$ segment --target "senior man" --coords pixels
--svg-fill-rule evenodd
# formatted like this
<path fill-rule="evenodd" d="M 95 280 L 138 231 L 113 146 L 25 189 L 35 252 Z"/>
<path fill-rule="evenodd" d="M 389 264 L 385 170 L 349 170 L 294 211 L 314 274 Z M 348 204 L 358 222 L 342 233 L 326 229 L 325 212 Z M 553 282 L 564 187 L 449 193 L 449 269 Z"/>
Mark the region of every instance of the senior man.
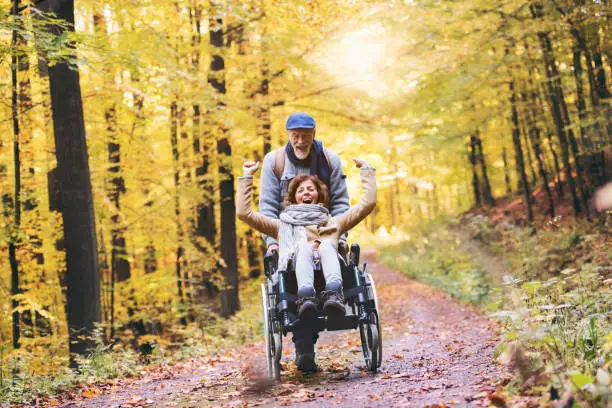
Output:
<path fill-rule="evenodd" d="M 324 148 L 320 140 L 315 140 L 316 130 L 316 124 L 314 118 L 306 113 L 298 112 L 289 116 L 286 123 L 287 134 L 289 141 L 285 146 L 268 153 L 265 157 L 263 163 L 260 184 L 260 190 L 259 211 L 268 217 L 279 218 L 282 208 L 282 202 L 287 192 L 289 184 L 293 178 L 300 174 L 316 175 L 327 185 L 330 195 L 329 209 L 332 216 L 337 216 L 347 211 L 350 205 L 346 181 L 339 156 Z M 317 371 L 314 354 L 314 344 L 319 336 L 311 328 L 304 325 L 295 328 L 293 335 L 296 351 L 296 366 L 302 371 Z M 268 254 L 279 250 L 278 242 L 272 237 L 264 235 Z M 308 288 L 312 292 L 306 293 L 298 293 L 299 298 L 315 297 L 314 289 Z M 329 290 L 343 290 L 340 288 L 325 288 Z M 345 239 L 341 239 L 341 245 L 345 245 Z"/>

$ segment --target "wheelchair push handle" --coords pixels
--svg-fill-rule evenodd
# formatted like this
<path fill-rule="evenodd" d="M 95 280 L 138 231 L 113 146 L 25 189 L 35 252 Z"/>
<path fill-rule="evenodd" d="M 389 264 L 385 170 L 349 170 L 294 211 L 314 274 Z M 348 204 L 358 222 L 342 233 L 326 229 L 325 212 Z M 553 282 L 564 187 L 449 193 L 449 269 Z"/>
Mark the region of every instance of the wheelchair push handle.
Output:
<path fill-rule="evenodd" d="M 360 255 L 360 248 L 358 244 L 355 243 L 351 245 L 350 250 L 350 264 L 354 266 L 358 266 L 359 265 Z"/>
<path fill-rule="evenodd" d="M 264 271 L 266 276 L 269 277 L 274 274 L 278 266 L 278 254 L 277 252 L 273 252 L 264 256 Z"/>

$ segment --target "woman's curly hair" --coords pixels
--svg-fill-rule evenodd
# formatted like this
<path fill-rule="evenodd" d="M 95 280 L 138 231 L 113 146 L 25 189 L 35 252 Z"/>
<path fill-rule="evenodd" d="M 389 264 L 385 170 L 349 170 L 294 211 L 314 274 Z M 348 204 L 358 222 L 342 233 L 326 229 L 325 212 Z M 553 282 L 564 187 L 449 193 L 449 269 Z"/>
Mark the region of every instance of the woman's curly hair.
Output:
<path fill-rule="evenodd" d="M 298 187 L 304 182 L 309 180 L 313 182 L 317 190 L 318 194 L 318 198 L 317 203 L 322 205 L 328 208 L 329 200 L 329 191 L 327 186 L 315 175 L 302 174 L 297 176 L 290 182 L 287 193 L 284 199 L 283 204 L 283 208 L 284 208 L 290 205 L 297 204 L 295 197 Z"/>

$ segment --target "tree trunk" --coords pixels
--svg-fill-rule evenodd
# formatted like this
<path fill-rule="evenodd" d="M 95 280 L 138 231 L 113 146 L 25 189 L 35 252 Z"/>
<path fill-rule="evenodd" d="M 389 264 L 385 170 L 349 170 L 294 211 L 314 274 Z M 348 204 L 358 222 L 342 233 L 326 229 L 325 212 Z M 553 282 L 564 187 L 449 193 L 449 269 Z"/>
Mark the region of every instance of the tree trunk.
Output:
<path fill-rule="evenodd" d="M 12 298 L 11 302 L 12 312 L 12 340 L 14 349 L 20 348 L 20 315 L 18 309 L 19 303 L 16 297 L 20 293 L 19 268 L 17 257 L 17 249 L 19 232 L 21 227 L 21 165 L 20 142 L 20 122 L 18 101 L 19 89 L 17 69 L 18 65 L 18 32 L 16 28 L 12 31 L 11 56 L 11 73 L 12 83 L 11 104 L 13 131 L 14 186 L 13 211 L 13 224 L 9 240 L 9 261 L 11 269 L 11 294 Z M 14 0 L 12 6 L 12 14 L 16 25 L 19 12 L 19 0 Z"/>
<path fill-rule="evenodd" d="M 470 137 L 470 162 L 472 170 L 472 185 L 475 202 L 475 206 L 480 207 L 482 206 L 481 196 L 480 189 L 480 182 L 477 169 L 477 149 L 476 147 L 477 143 L 475 138 L 472 134 Z"/>
<path fill-rule="evenodd" d="M 524 145 L 527 159 L 527 163 L 530 171 L 531 177 L 531 181 L 530 186 L 533 190 L 533 188 L 537 182 L 537 176 L 536 171 L 534 167 L 534 161 L 531 147 L 529 142 L 530 142 L 528 135 L 529 134 L 528 130 L 529 122 L 525 119 L 528 115 L 526 108 L 522 115 L 523 120 L 520 121 L 520 129 L 522 136 L 522 142 Z M 526 93 L 522 91 L 522 100 L 525 106 L 527 105 L 526 98 Z M 532 195 L 532 203 L 534 202 L 534 198 Z"/>
<path fill-rule="evenodd" d="M 196 208 L 197 218 L 195 229 L 195 247 L 207 258 L 213 257 L 216 243 L 215 196 L 213 173 L 210 169 L 213 158 L 214 135 L 210 132 L 202 133 L 200 105 L 194 105 L 194 155 L 201 160 L 200 164 L 195 170 L 197 182 L 203 194 Z M 193 9 L 193 30 L 192 43 L 196 44 L 192 64 L 194 71 L 199 72 L 200 68 L 200 59 L 199 46 L 202 42 L 200 26 L 201 28 L 202 10 L 197 1 Z M 208 285 L 208 271 L 203 271 L 202 279 L 204 285 Z M 211 123 L 204 123 L 208 129 L 215 126 Z M 206 114 L 209 116 L 210 110 Z"/>
<path fill-rule="evenodd" d="M 183 253 L 184 252 L 183 245 L 184 234 L 182 222 L 180 203 L 180 188 L 181 184 L 180 175 L 180 156 L 178 144 L 178 107 L 176 101 L 172 101 L 170 109 L 171 143 L 173 162 L 173 167 L 175 190 L 174 197 L 175 215 L 175 219 L 177 231 L 177 243 L 175 264 L 175 268 L 177 283 L 177 292 L 179 301 L 183 301 L 183 290 L 182 273 L 181 269 Z"/>
<path fill-rule="evenodd" d="M 64 60 L 49 68 L 49 76 L 56 156 L 61 197 L 66 259 L 67 317 L 70 334 L 69 348 L 71 353 L 86 354 L 94 344 L 92 336 L 95 325 L 101 321 L 100 294 L 100 279 L 95 222 L 89 165 L 78 68 Z M 44 2 L 39 4 L 39 8 L 48 7 L 57 17 L 70 23 L 72 32 L 74 25 L 74 0 L 59 0 L 55 2 Z M 55 26 L 53 30 L 55 34 L 63 34 L 63 28 Z M 75 58 L 74 48 L 68 57 Z M 70 364 L 76 365 L 74 358 Z"/>
<path fill-rule="evenodd" d="M 537 111 L 541 106 L 537 88 L 533 80 L 533 73 L 531 68 L 529 68 L 529 77 L 528 81 L 530 89 L 531 109 L 526 108 L 527 121 L 529 129 L 529 137 L 537 160 L 539 173 L 549 202 L 549 214 L 553 219 L 555 216 L 555 210 L 554 201 L 550 187 L 544 159 L 544 154 L 541 145 L 541 132 L 537 120 L 538 116 Z M 529 106 L 528 102 L 526 99 L 524 105 Z"/>
<path fill-rule="evenodd" d="M 485 203 L 490 206 L 495 206 L 495 200 L 492 194 L 492 191 L 488 175 L 486 163 L 485 158 L 483 151 L 482 142 L 479 131 L 477 130 L 474 136 L 476 140 L 477 154 L 477 159 L 480 164 L 483 181 L 483 198 Z"/>
<path fill-rule="evenodd" d="M 502 150 L 502 158 L 504 170 L 504 177 L 506 188 L 506 194 L 509 195 L 512 193 L 510 174 L 509 166 L 507 156 L 507 150 L 505 146 L 504 146 Z"/>
<path fill-rule="evenodd" d="M 258 92 L 259 98 L 259 103 L 257 108 L 256 117 L 257 120 L 256 135 L 258 139 L 263 141 L 263 157 L 272 150 L 271 122 L 270 115 L 269 88 L 269 66 L 267 61 L 266 48 L 265 46 L 267 31 L 264 27 L 262 34 L 261 49 L 261 64 L 260 68 L 261 80 Z"/>
<path fill-rule="evenodd" d="M 111 240 L 112 244 L 111 255 L 111 269 L 116 278 L 117 282 L 122 282 L 128 280 L 131 275 L 131 270 L 126 247 L 125 232 L 125 228 L 122 224 L 121 217 L 121 195 L 125 193 L 125 186 L 123 177 L 121 175 L 121 146 L 118 139 L 116 109 L 113 104 L 105 113 L 105 117 L 107 125 L 108 137 L 107 148 L 109 164 L 108 173 L 109 180 L 107 190 L 110 201 L 114 207 L 110 218 L 111 222 Z"/>
<path fill-rule="evenodd" d="M 584 172 L 579 157 L 578 145 L 572 129 L 571 128 L 571 121 L 563 93 L 563 90 L 559 83 L 559 87 L 557 88 L 561 110 L 565 128 L 567 129 L 567 137 L 576 169 L 576 186 L 580 193 L 580 197 L 582 200 L 582 205 L 586 215 L 589 220 L 591 219 L 588 201 L 588 195 L 584 181 Z"/>
<path fill-rule="evenodd" d="M 221 313 L 222 317 L 228 317 L 236 313 L 239 309 L 237 257 L 234 179 L 232 165 L 232 151 L 229 139 L 228 129 L 219 122 L 221 134 L 217 143 L 220 183 L 219 181 L 221 226 L 221 256 L 224 262 L 222 269 L 225 281 L 225 285 L 221 292 Z M 222 50 L 224 46 L 223 33 L 223 21 L 216 0 L 210 0 L 209 35 L 212 57 L 210 65 L 209 84 L 220 94 L 226 94 L 225 73 L 225 63 Z M 223 111 L 223 103 L 219 103 L 217 111 Z"/>
<path fill-rule="evenodd" d="M 104 115 L 107 128 L 107 151 L 109 164 L 107 173 L 106 192 L 110 202 L 113 206 L 110 219 L 111 225 L 111 268 L 112 272 L 115 276 L 117 282 L 122 282 L 128 280 L 131 274 L 130 264 L 127 258 L 126 242 L 125 237 L 125 228 L 122 224 L 121 217 L 121 195 L 125 193 L 125 185 L 123 177 L 121 175 L 121 148 L 117 123 L 117 109 L 114 103 L 106 107 Z M 105 17 L 101 13 L 94 12 L 93 19 L 96 30 L 105 37 L 108 37 L 107 25 Z M 114 85 L 113 73 L 105 68 L 104 75 L 105 81 Z"/>
<path fill-rule="evenodd" d="M 574 77 L 576 84 L 576 90 L 577 108 L 579 119 L 580 136 L 583 147 L 586 151 L 590 152 L 592 148 L 590 137 L 587 135 L 586 120 L 587 122 L 586 105 L 584 94 L 583 69 L 582 70 L 581 53 L 579 49 L 576 45 L 573 52 Z"/>
<path fill-rule="evenodd" d="M 518 110 L 516 105 L 517 99 L 516 93 L 514 87 L 514 80 L 511 80 L 509 85 L 511 94 L 511 99 L 512 121 L 513 127 L 512 134 L 512 138 L 515 150 L 515 157 L 517 169 L 520 177 L 526 208 L 528 221 L 531 225 L 533 221 L 533 216 L 531 194 L 531 189 L 526 176 L 523 154 L 521 143 L 519 124 Z"/>
<path fill-rule="evenodd" d="M 572 197 L 573 206 L 575 214 L 579 214 L 582 210 L 582 207 L 576 191 L 576 184 L 572 172 L 572 168 L 570 162 L 570 153 L 561 104 L 563 97 L 559 75 L 553 53 L 550 39 L 547 33 L 543 32 L 538 32 L 538 37 L 543 55 L 547 80 L 546 84 L 552 110 L 552 115 L 560 144 L 566 180 Z M 531 7 L 532 15 L 535 19 L 541 17 L 541 5 L 537 4 Z"/>

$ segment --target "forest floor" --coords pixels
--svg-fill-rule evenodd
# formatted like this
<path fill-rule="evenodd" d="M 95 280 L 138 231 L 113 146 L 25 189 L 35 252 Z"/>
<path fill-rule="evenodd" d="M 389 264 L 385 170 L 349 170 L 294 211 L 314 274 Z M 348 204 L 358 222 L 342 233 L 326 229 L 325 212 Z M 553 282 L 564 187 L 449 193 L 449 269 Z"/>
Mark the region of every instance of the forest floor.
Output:
<path fill-rule="evenodd" d="M 383 363 L 377 375 L 366 372 L 363 363 L 358 331 L 323 332 L 317 345 L 317 359 L 322 372 L 311 375 L 302 375 L 295 369 L 293 345 L 288 337 L 284 337 L 284 350 L 282 380 L 281 384 L 272 384 L 265 379 L 263 341 L 259 339 L 252 343 L 211 358 L 186 360 L 171 367 L 150 369 L 137 378 L 111 381 L 105 387 L 93 386 L 78 393 L 48 402 L 51 406 L 74 407 L 134 407 L 138 406 L 179 407 L 224 406 L 230 407 L 263 406 L 360 406 L 408 407 L 485 406 L 504 402 L 498 391 L 508 375 L 493 359 L 493 351 L 498 339 L 498 327 L 480 311 L 457 301 L 444 292 L 415 281 L 376 261 L 374 253 L 368 255 L 368 268 L 376 282 L 380 305 L 383 331 Z"/>

